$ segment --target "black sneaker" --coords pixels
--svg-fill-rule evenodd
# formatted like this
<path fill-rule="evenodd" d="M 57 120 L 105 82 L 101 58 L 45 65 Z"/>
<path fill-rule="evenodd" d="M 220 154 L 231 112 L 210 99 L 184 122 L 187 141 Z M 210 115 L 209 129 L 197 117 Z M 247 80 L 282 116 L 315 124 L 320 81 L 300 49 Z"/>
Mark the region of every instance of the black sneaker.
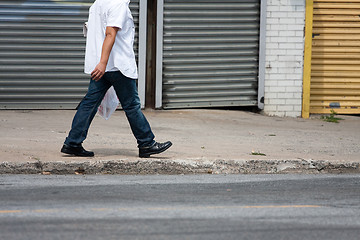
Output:
<path fill-rule="evenodd" d="M 88 151 L 85 150 L 81 145 L 76 147 L 73 147 L 66 144 L 65 143 L 61 149 L 61 152 L 64 153 L 77 156 L 84 157 L 92 157 L 94 156 L 94 152 Z"/>
<path fill-rule="evenodd" d="M 147 158 L 151 156 L 149 155 L 157 154 L 161 153 L 165 151 L 172 146 L 172 143 L 169 141 L 168 141 L 164 143 L 160 143 L 156 142 L 151 146 L 149 147 L 139 148 L 139 157 L 143 158 Z"/>

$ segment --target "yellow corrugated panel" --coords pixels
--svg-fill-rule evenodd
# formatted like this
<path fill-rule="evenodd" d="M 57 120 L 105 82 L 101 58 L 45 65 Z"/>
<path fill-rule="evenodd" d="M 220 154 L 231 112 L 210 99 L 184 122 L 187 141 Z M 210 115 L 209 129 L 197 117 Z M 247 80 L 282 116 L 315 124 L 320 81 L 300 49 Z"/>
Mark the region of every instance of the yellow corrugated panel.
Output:
<path fill-rule="evenodd" d="M 352 78 L 348 77 L 344 78 L 326 77 L 312 77 L 311 82 L 314 83 L 345 83 L 343 84 L 350 83 L 360 83 L 360 79 L 358 78 Z"/>
<path fill-rule="evenodd" d="M 310 100 L 315 101 L 328 101 L 326 102 L 335 101 L 333 100 L 338 101 L 360 101 L 360 97 L 351 97 L 345 96 L 341 97 L 327 96 L 314 96 L 310 98 L 312 99 Z"/>
<path fill-rule="evenodd" d="M 313 53 L 358 53 L 360 52 L 360 48 L 352 47 L 325 47 L 313 46 Z"/>
<path fill-rule="evenodd" d="M 318 22 L 313 25 L 314 28 L 344 28 L 342 27 L 351 28 L 358 28 L 360 25 L 360 23 L 356 22 L 345 23 L 343 22 L 336 22 L 329 21 L 325 22 Z"/>
<path fill-rule="evenodd" d="M 350 3 L 348 2 L 355 3 L 360 3 L 360 0 L 351 0 L 353 1 L 345 0 L 315 0 L 315 4 L 318 3 Z"/>
<path fill-rule="evenodd" d="M 341 114 L 360 114 L 360 0 L 314 0 L 313 19 L 313 30 L 310 92 L 310 113 L 330 113 L 332 109 Z"/>
<path fill-rule="evenodd" d="M 341 28 L 313 28 L 313 34 L 348 34 L 360 34 L 360 29 L 358 28 L 348 28 L 345 27 Z M 359 10 L 359 14 L 360 16 L 360 12 Z"/>
<path fill-rule="evenodd" d="M 317 40 L 356 40 L 360 39 L 360 34 L 340 34 L 342 35 L 336 34 L 314 34 L 314 38 Z"/>
<path fill-rule="evenodd" d="M 344 15 L 316 15 L 318 16 L 314 16 L 313 20 L 316 22 L 320 21 L 337 22 L 346 22 L 350 23 L 353 22 L 357 22 L 358 20 L 358 16 Z"/>
<path fill-rule="evenodd" d="M 332 103 L 333 105 L 333 102 L 327 101 L 314 101 L 313 106 L 314 107 L 326 107 L 331 106 Z M 342 102 L 342 105 L 348 107 L 357 106 L 355 107 L 360 107 L 360 103 L 358 102 L 344 102 L 346 101 Z"/>
<path fill-rule="evenodd" d="M 319 11 L 330 9 L 360 9 L 360 6 L 357 2 L 356 4 L 353 0 L 350 4 L 348 0 L 347 3 L 339 3 L 338 1 L 332 2 L 328 1 L 324 2 L 321 2 L 315 1 L 314 6 L 314 10 L 316 9 Z"/>
<path fill-rule="evenodd" d="M 313 46 L 323 46 L 340 47 L 359 47 L 360 45 L 360 41 L 354 40 L 334 40 L 314 40 L 313 42 Z"/>
<path fill-rule="evenodd" d="M 355 54 L 335 53 L 331 54 L 327 53 L 327 54 L 318 53 L 314 53 L 312 54 L 312 58 L 313 60 L 320 59 L 341 59 L 345 60 L 360 59 L 360 55 L 359 54 Z"/>

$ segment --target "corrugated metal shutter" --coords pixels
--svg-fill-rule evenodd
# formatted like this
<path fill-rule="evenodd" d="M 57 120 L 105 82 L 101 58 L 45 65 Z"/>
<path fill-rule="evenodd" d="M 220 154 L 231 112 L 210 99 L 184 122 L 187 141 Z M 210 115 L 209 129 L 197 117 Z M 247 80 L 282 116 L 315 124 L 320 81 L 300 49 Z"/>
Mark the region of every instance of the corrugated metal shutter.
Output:
<path fill-rule="evenodd" d="M 360 113 L 360 29 L 360 1 L 348 0 L 314 0 L 313 38 L 312 65 L 310 99 L 310 113 L 330 113 L 331 109 L 338 113 L 349 114 Z"/>
<path fill-rule="evenodd" d="M 224 1 L 216 0 L 164 0 L 163 58 L 163 108 L 199 107 L 222 106 L 257 106 L 258 70 L 260 11 L 260 0 L 228 0 Z"/>
<path fill-rule="evenodd" d="M 74 1 L 64 0 L 13 0 L 9 1 L 0 1 L 0 109 L 71 109 L 75 108 L 86 92 L 89 78 L 83 71 L 85 44 L 85 39 L 82 34 L 82 27 L 88 16 L 88 9 L 95 0 L 78 0 Z M 139 10 L 139 0 L 131 2 L 131 8 L 135 23 L 138 28 Z M 137 53 L 138 38 L 136 38 L 135 50 Z"/>

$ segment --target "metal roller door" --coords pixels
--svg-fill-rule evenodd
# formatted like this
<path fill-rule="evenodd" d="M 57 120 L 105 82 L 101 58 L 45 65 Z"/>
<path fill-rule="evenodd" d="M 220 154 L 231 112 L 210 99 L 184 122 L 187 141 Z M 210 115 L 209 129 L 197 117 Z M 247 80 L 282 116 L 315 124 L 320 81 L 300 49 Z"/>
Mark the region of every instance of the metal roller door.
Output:
<path fill-rule="evenodd" d="M 162 108 L 169 108 L 232 106 L 257 106 L 259 47 L 260 9 L 260 0 L 228 0 L 224 1 L 216 0 L 164 0 L 163 13 L 163 41 L 162 76 L 163 80 L 162 91 Z"/>
<path fill-rule="evenodd" d="M 83 71 L 85 47 L 85 39 L 82 33 L 82 27 L 88 16 L 88 10 L 94 0 L 10 0 L 8 1 L 0 1 L 0 109 L 71 109 L 75 108 L 86 92 L 89 78 Z M 138 26 L 139 12 L 139 1 L 132 0 L 131 7 L 136 26 Z M 137 52 L 138 41 L 136 37 L 135 50 Z"/>
<path fill-rule="evenodd" d="M 335 112 L 345 114 L 356 114 L 360 113 L 360 17 L 360 1 L 350 0 L 314 0 L 313 28 L 312 53 L 310 96 L 310 113 L 329 113 L 333 109 Z"/>

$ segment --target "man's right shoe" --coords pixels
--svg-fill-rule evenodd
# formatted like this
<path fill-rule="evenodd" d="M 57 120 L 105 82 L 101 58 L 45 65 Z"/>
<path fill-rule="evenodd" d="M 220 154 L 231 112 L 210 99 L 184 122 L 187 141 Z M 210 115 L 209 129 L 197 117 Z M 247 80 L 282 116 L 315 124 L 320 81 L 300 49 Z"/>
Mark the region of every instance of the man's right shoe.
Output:
<path fill-rule="evenodd" d="M 165 151 L 172 146 L 172 144 L 169 140 L 168 142 L 162 143 L 155 142 L 152 146 L 141 148 L 139 148 L 139 157 L 142 158 L 147 158 L 151 156 L 149 155 L 157 154 L 161 153 Z"/>
<path fill-rule="evenodd" d="M 81 145 L 76 147 L 73 147 L 66 144 L 65 143 L 61 149 L 61 152 L 64 153 L 77 156 L 84 157 L 92 157 L 94 156 L 94 152 L 85 150 Z"/>

